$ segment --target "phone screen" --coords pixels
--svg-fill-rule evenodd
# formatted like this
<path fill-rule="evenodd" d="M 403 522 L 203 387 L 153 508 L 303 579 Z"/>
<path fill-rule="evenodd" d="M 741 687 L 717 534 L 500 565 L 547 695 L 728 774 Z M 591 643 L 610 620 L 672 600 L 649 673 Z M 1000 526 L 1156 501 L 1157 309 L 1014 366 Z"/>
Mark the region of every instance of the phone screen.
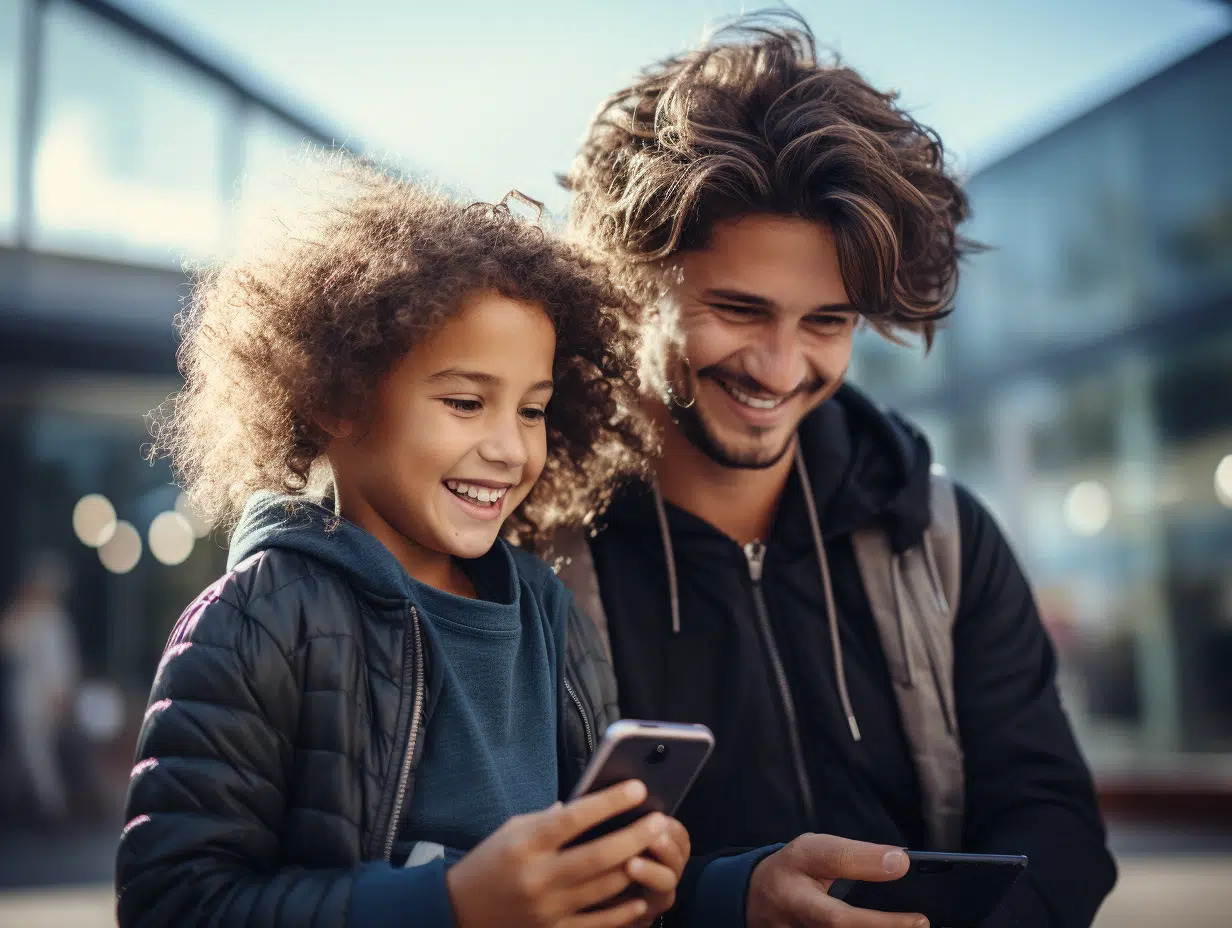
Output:
<path fill-rule="evenodd" d="M 951 928 L 978 928 L 998 905 L 1005 893 L 1025 870 L 1028 858 L 1019 856 L 932 853 L 907 851 L 911 863 L 907 874 L 901 879 L 882 883 L 839 880 L 832 885 L 829 894 L 855 907 L 885 912 L 921 913 L 929 919 L 931 924 Z"/>

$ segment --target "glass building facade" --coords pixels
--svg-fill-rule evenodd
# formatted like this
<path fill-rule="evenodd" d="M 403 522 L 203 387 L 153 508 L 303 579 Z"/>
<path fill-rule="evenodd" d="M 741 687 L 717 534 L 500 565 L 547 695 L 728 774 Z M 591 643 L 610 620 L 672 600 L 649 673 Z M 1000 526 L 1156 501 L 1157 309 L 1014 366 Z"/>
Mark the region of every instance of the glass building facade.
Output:
<path fill-rule="evenodd" d="M 122 703 L 108 727 L 119 757 L 131 753 L 131 737 L 166 635 L 182 608 L 223 569 L 226 543 L 185 508 L 165 462 L 145 463 L 141 448 L 150 441 L 142 418 L 178 388 L 173 322 L 186 292 L 183 262 L 217 252 L 237 220 L 233 201 L 246 184 L 258 189 L 306 142 L 330 146 L 335 134 L 288 111 L 188 49 L 106 3 L 83 0 L 0 0 L 0 484 L 9 491 L 0 521 L 0 614 L 14 600 L 30 565 L 47 553 L 59 557 L 71 577 L 64 604 L 73 619 L 84 681 L 102 684 Z"/>
<path fill-rule="evenodd" d="M 1232 110 L 1225 101 L 1232 82 L 1232 39 L 1224 39 L 971 178 L 973 218 L 966 232 L 988 247 L 964 268 L 955 314 L 927 359 L 862 334 L 853 376 L 876 396 L 914 418 L 931 438 L 938 461 L 981 495 L 1006 531 L 1033 581 L 1043 617 L 1059 648 L 1064 699 L 1092 763 L 1105 777 L 1137 771 L 1228 772 L 1232 767 L 1232 160 Z"/>

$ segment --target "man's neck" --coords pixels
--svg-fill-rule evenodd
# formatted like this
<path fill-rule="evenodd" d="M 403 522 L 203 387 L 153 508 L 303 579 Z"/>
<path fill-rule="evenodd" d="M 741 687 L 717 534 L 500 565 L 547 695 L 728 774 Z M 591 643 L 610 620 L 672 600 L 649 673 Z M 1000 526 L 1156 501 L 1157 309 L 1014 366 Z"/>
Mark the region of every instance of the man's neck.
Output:
<path fill-rule="evenodd" d="M 662 455 L 656 467 L 656 475 L 660 490 L 666 500 L 702 519 L 742 545 L 768 538 L 775 511 L 793 466 L 794 454 L 789 452 L 771 467 L 762 469 L 732 468 L 716 462 L 687 440 L 675 424 L 664 415 L 660 421 L 663 437 Z"/>

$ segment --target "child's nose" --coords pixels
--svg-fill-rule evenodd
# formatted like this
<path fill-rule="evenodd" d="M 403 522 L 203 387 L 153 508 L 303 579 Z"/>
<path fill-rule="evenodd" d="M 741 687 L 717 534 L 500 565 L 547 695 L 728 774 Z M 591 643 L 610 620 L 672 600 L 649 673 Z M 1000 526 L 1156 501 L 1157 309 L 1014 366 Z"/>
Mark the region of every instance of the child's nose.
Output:
<path fill-rule="evenodd" d="M 529 456 L 524 436 L 524 430 L 517 420 L 501 424 L 479 445 L 479 453 L 486 461 L 513 469 L 521 467 L 527 463 Z"/>

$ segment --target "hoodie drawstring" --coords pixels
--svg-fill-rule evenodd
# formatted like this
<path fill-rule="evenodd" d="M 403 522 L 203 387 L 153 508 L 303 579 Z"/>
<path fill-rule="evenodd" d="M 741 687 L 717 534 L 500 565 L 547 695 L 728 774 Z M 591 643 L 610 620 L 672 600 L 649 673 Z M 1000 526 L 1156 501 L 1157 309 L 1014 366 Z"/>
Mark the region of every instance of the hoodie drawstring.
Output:
<path fill-rule="evenodd" d="M 797 441 L 796 456 L 796 466 L 805 498 L 806 508 L 823 585 L 836 679 L 842 706 L 854 741 L 859 742 L 862 737 L 851 703 L 845 677 L 837 615 L 830 572 L 815 503 L 802 452 Z"/>
<path fill-rule="evenodd" d="M 673 634 L 678 634 L 680 630 L 679 602 L 676 567 L 668 522 L 663 498 L 657 480 L 653 479 L 651 484 L 664 551 L 667 569 Z"/>
<path fill-rule="evenodd" d="M 795 460 L 805 499 L 815 551 L 822 580 L 837 686 L 841 703 L 853 740 L 858 742 L 863 739 L 852 707 L 845 676 L 838 622 L 830 571 L 813 495 L 804 461 L 803 454 L 797 442 Z M 664 501 L 657 480 L 652 480 L 651 484 L 667 569 L 673 634 L 680 632 L 680 618 L 677 573 Z M 901 620 L 901 604 L 897 604 Z"/>

